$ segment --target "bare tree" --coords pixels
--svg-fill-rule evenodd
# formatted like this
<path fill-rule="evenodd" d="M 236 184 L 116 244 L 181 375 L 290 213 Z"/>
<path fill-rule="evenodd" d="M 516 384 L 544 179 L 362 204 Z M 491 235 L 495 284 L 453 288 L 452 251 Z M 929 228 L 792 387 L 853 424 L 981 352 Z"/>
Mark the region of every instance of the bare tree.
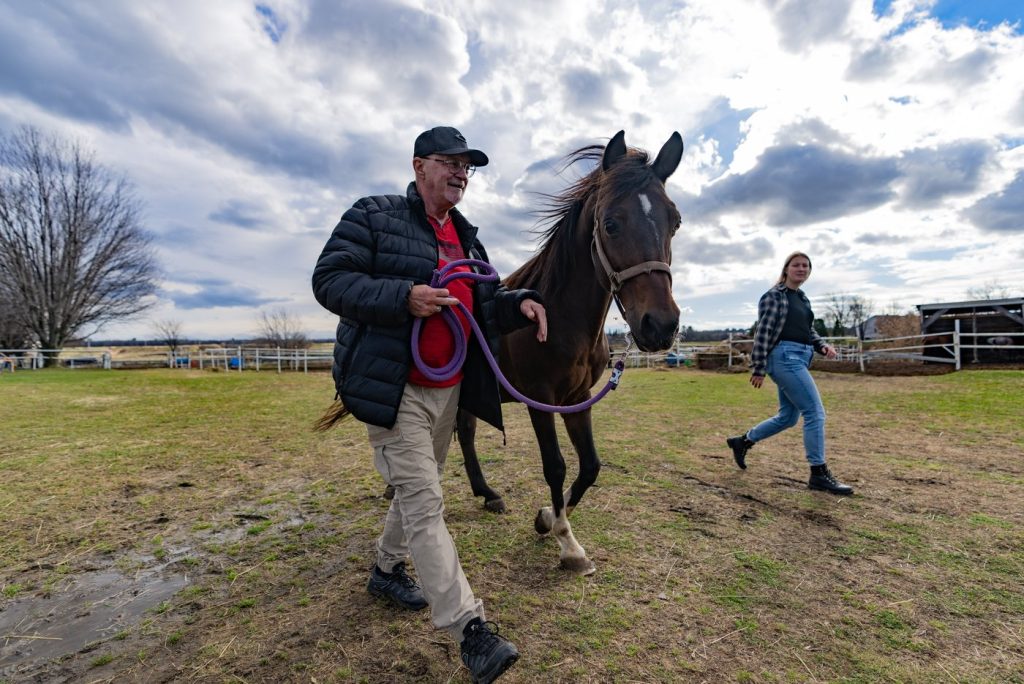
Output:
<path fill-rule="evenodd" d="M 43 348 L 60 349 L 72 336 L 89 337 L 108 322 L 135 316 L 150 305 L 149 296 L 154 292 L 157 270 L 148 235 L 140 224 L 141 207 L 132 194 L 128 181 L 94 161 L 92 153 L 82 149 L 77 143 L 42 135 L 36 128 L 25 128 L 0 140 L 0 290 L 6 291 L 20 305 L 20 319 Z"/>
<path fill-rule="evenodd" d="M 833 335 L 844 335 L 851 326 L 859 330 L 863 323 L 871 316 L 874 305 L 872 301 L 861 296 L 842 293 L 831 293 L 826 296 L 826 316 L 831 322 L 831 330 Z"/>
<path fill-rule="evenodd" d="M 1012 296 L 1010 289 L 997 280 L 986 281 L 982 286 L 974 288 L 969 288 L 966 292 L 968 299 L 977 300 L 985 300 L 1006 299 Z"/>
<path fill-rule="evenodd" d="M 261 315 L 258 334 L 260 343 L 282 348 L 297 349 L 309 348 L 310 344 L 306 335 L 300 330 L 298 322 L 290 316 L 285 309 L 277 309 L 270 312 L 262 311 Z"/>
<path fill-rule="evenodd" d="M 25 325 L 19 308 L 19 304 L 13 296 L 5 290 L 0 283 L 0 349 L 22 349 L 29 345 L 31 340 L 31 335 Z"/>
<path fill-rule="evenodd" d="M 886 304 L 882 312 L 884 315 L 895 316 L 901 316 L 909 312 L 899 301 L 895 299 Z"/>
<path fill-rule="evenodd" d="M 849 320 L 849 303 L 846 295 L 838 293 L 828 293 L 825 300 L 826 312 L 826 320 L 830 323 L 829 328 L 831 333 L 838 336 L 844 334 Z"/>
<path fill-rule="evenodd" d="M 851 325 L 859 329 L 862 325 L 872 314 L 874 307 L 874 303 L 870 300 L 859 295 L 848 295 L 850 320 Z"/>
<path fill-rule="evenodd" d="M 177 351 L 183 340 L 183 325 L 181 321 L 169 319 L 153 321 L 153 327 L 159 340 L 168 346 L 173 356 L 177 356 Z"/>

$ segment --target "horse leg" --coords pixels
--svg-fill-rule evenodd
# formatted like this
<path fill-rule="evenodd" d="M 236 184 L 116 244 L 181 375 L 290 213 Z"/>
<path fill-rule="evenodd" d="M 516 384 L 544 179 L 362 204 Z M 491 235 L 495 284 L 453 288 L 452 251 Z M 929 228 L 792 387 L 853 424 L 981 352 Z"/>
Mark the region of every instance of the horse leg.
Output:
<path fill-rule="evenodd" d="M 560 547 L 560 566 L 581 575 L 590 575 L 597 569 L 587 557 L 585 550 L 574 537 L 569 522 L 562 489 L 565 479 L 566 466 L 558 442 L 553 415 L 530 408 L 529 411 L 541 452 L 544 475 L 550 491 L 552 506 L 540 508 L 534 522 L 536 531 L 541 535 L 552 532 Z"/>
<path fill-rule="evenodd" d="M 598 476 L 601 466 L 594 442 L 593 435 L 590 408 L 580 412 L 562 415 L 567 432 L 577 453 L 579 461 L 579 474 L 565 495 L 568 500 L 566 507 L 566 516 L 570 515 L 583 496 L 587 489 L 594 484 Z"/>
<path fill-rule="evenodd" d="M 464 466 L 470 482 L 474 496 L 484 496 L 484 508 L 492 512 L 503 513 L 507 511 L 501 496 L 489 487 L 482 472 L 475 447 L 475 439 L 477 420 L 475 416 L 459 408 L 456 420 L 456 433 L 464 459 Z"/>

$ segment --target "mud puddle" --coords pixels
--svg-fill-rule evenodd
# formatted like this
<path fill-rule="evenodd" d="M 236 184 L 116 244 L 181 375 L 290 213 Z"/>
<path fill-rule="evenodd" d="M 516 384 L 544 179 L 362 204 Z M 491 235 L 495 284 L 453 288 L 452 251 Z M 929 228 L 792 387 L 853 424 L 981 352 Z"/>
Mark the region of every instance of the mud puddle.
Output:
<path fill-rule="evenodd" d="M 184 573 L 167 572 L 164 566 L 141 570 L 128 576 L 113 567 L 79 574 L 69 579 L 70 585 L 48 597 L 28 597 L 10 601 L 0 611 L 0 678 L 13 678 L 17 675 L 23 675 L 50 661 L 84 650 L 91 644 L 108 640 L 136 625 L 146 613 L 170 598 L 190 582 Z"/>
<path fill-rule="evenodd" d="M 247 526 L 254 520 L 271 520 L 267 514 L 235 514 L 235 524 L 222 529 L 198 532 L 185 544 L 165 547 L 161 558 L 146 554 L 131 553 L 121 560 L 138 570 L 123 572 L 121 563 L 108 560 L 96 569 L 70 575 L 48 594 L 28 595 L 0 604 L 0 684 L 10 681 L 21 681 L 44 672 L 56 662 L 76 653 L 86 653 L 103 642 L 107 642 L 135 629 L 149 615 L 154 615 L 164 601 L 169 601 L 196 578 L 182 572 L 183 560 L 191 558 L 200 574 L 203 563 L 219 555 L 213 548 L 238 543 L 247 536 Z M 300 515 L 291 515 L 274 526 L 275 530 L 301 526 L 306 520 Z"/>

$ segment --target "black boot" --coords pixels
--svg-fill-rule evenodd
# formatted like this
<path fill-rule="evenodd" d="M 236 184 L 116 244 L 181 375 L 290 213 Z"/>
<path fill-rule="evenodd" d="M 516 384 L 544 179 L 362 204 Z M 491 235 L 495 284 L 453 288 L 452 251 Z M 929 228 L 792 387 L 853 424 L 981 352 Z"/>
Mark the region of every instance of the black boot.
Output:
<path fill-rule="evenodd" d="M 838 481 L 832 474 L 826 464 L 820 465 L 812 465 L 810 478 L 808 483 L 808 487 L 813 490 L 825 491 L 833 494 L 842 495 L 849 495 L 853 493 L 854 489 L 850 486 Z"/>
<path fill-rule="evenodd" d="M 464 629 L 464 639 L 461 644 L 461 658 L 463 663 L 470 671 L 473 684 L 489 684 L 495 680 L 518 660 L 519 654 L 515 646 L 499 634 L 497 625 L 492 622 L 483 622 L 478 618 L 474 618 Z"/>
<path fill-rule="evenodd" d="M 406 609 L 416 611 L 424 609 L 428 604 L 420 588 L 412 577 L 406 572 L 404 563 L 397 563 L 391 573 L 384 573 L 374 564 L 367 587 L 368 592 L 372 595 L 388 599 L 394 603 Z"/>
<path fill-rule="evenodd" d="M 748 451 L 755 443 L 749 440 L 745 434 L 740 436 L 732 437 L 727 439 L 727 445 L 733 450 L 734 460 L 740 469 L 746 469 L 745 457 Z"/>

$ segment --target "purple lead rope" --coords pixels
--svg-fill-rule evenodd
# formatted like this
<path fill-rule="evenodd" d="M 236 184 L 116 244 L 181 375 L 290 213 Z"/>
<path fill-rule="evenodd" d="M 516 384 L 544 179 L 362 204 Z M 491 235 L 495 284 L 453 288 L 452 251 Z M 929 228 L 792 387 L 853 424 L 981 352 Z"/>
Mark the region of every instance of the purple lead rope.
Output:
<path fill-rule="evenodd" d="M 486 339 L 470 311 L 459 301 L 458 306 L 470 324 L 497 379 L 511 396 L 531 408 L 550 413 L 573 413 L 586 410 L 603 398 L 608 392 L 617 388 L 624 369 L 624 360 L 617 361 L 607 384 L 595 395 L 586 401 L 568 406 L 559 406 L 547 404 L 530 399 L 515 389 L 502 373 L 487 344 Z M 455 312 L 448 306 L 441 313 L 455 340 L 455 351 L 451 360 L 442 367 L 431 367 L 424 362 L 419 352 L 419 337 L 424 318 L 416 318 L 413 326 L 411 343 L 414 363 L 419 371 L 429 380 L 439 382 L 451 379 L 461 368 L 465 361 L 468 348 L 468 340 Z M 455 279 L 466 278 L 479 282 L 495 282 L 499 280 L 496 269 L 487 262 L 471 259 L 452 261 L 439 270 L 435 270 L 430 287 L 442 288 Z M 450 272 L 462 266 L 478 267 L 482 272 Z"/>

